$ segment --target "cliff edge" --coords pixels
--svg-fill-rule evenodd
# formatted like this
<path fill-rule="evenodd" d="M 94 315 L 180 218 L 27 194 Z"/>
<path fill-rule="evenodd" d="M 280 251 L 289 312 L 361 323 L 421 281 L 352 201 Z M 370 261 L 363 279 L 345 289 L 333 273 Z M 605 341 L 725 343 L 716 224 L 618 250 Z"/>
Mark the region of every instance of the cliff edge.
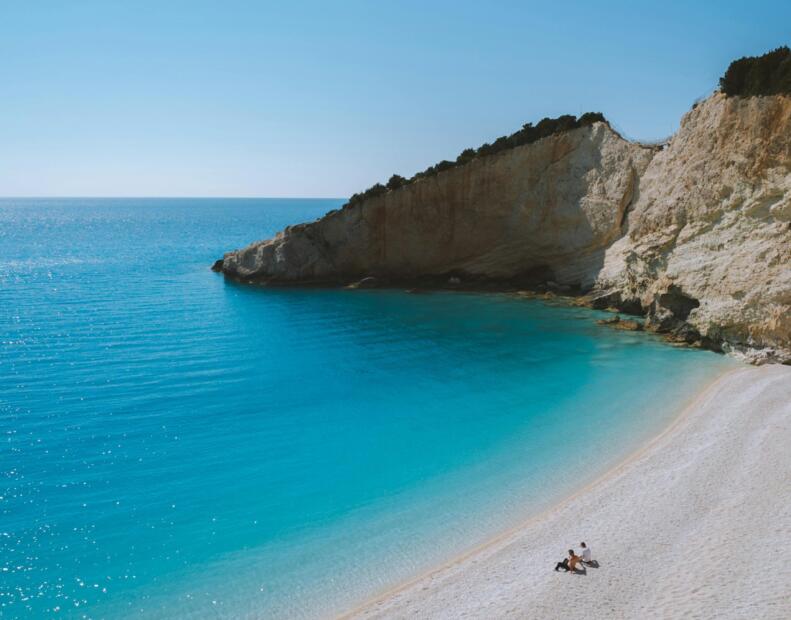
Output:
<path fill-rule="evenodd" d="M 273 238 L 225 255 L 221 266 L 225 274 L 247 281 L 324 283 L 345 283 L 369 276 L 392 282 L 412 281 L 419 278 L 457 276 L 463 279 L 494 280 L 556 280 L 561 283 L 592 286 L 603 263 L 605 249 L 623 234 L 622 223 L 632 202 L 637 182 L 652 157 L 652 150 L 627 142 L 602 121 L 589 126 L 559 133 L 536 142 L 484 157 L 327 214 L 316 222 L 288 227 Z"/>
<path fill-rule="evenodd" d="M 497 283 L 529 287 L 553 282 L 583 295 L 582 302 L 647 315 L 647 326 L 686 343 L 737 353 L 756 363 L 767 361 L 791 363 L 791 95 L 783 94 L 739 96 L 718 91 L 684 116 L 679 132 L 663 147 L 648 147 L 625 140 L 603 120 L 578 123 L 544 137 L 432 171 L 388 190 L 382 185 L 314 222 L 288 227 L 273 238 L 227 254 L 214 265 L 228 277 L 246 282 L 297 284 L 346 284 L 370 276 L 385 284 L 455 281 Z M 752 59 L 734 62 L 722 83 L 768 88 L 739 64 Z M 791 65 L 784 51 L 777 73 L 787 81 Z"/>

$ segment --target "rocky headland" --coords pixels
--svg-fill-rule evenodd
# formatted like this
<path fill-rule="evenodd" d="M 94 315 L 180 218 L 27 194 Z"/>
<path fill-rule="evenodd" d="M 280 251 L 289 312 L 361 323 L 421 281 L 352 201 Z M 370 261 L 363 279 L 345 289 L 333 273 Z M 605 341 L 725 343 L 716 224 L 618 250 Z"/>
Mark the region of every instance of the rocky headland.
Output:
<path fill-rule="evenodd" d="M 626 140 L 598 114 L 543 121 L 474 151 L 465 151 L 455 163 L 444 162 L 408 180 L 394 176 L 387 186 L 378 185 L 315 222 L 290 226 L 271 239 L 228 253 L 213 266 L 228 277 L 247 283 L 337 285 L 479 286 L 564 291 L 578 296 L 577 303 L 646 316 L 645 327 L 685 343 L 739 354 L 754 362 L 791 362 L 791 50 L 781 48 L 762 57 L 736 60 L 722 79 L 720 90 L 696 105 L 683 117 L 679 131 L 666 144 L 648 146 Z"/>

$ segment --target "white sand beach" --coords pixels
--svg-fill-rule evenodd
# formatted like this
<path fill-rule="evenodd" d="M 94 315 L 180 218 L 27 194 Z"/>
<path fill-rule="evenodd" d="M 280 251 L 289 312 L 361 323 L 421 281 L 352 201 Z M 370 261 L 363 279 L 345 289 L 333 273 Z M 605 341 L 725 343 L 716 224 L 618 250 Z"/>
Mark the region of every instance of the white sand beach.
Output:
<path fill-rule="evenodd" d="M 558 618 L 569 614 L 586 618 L 678 618 L 791 619 L 791 367 L 766 366 L 731 371 L 706 389 L 664 433 L 605 476 L 547 512 L 482 547 L 350 613 L 352 618 Z M 584 539 L 601 565 L 580 575 L 552 571 L 571 546 L 577 550 Z"/>

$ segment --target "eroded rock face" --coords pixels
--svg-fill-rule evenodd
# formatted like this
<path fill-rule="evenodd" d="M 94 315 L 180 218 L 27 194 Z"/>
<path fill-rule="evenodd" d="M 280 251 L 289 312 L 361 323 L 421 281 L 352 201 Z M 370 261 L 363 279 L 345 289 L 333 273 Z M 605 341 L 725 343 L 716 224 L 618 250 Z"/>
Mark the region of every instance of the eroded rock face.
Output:
<path fill-rule="evenodd" d="M 580 128 L 472 162 L 330 214 L 312 223 L 289 227 L 274 238 L 225 255 L 220 267 L 227 276 L 247 281 L 293 283 L 349 283 L 371 276 L 383 283 L 433 276 L 490 281 L 536 280 L 590 291 L 589 304 L 648 315 L 647 328 L 668 332 L 677 340 L 742 353 L 753 361 L 791 361 L 791 97 L 783 96 L 738 98 L 715 94 L 683 117 L 680 130 L 665 149 L 650 149 L 624 140 L 604 122 Z"/>
<path fill-rule="evenodd" d="M 654 151 L 625 141 L 605 123 L 597 123 L 478 160 L 330 214 L 313 223 L 289 227 L 273 239 L 253 244 L 223 257 L 223 272 L 244 280 L 288 282 L 352 281 L 368 276 L 392 280 L 408 280 L 427 275 L 502 280 L 538 273 L 559 283 L 591 287 L 603 262 L 604 250 L 622 234 L 622 223 L 639 178 Z"/>
<path fill-rule="evenodd" d="M 731 350 L 747 354 L 753 361 L 791 361 L 791 98 L 780 96 L 739 98 L 715 94 L 683 117 L 680 129 L 667 148 L 655 156 L 641 178 L 635 203 L 628 216 L 628 233 L 607 250 L 604 266 L 597 278 L 597 289 L 618 293 L 623 303 L 639 304 L 648 314 L 650 323 L 663 330 L 695 330 L 702 338 Z"/>

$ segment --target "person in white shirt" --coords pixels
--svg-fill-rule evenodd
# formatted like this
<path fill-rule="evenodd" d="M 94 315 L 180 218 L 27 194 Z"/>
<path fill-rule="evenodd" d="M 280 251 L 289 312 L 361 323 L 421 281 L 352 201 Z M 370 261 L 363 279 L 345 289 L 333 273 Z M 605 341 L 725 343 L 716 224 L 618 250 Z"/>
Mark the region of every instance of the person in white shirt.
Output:
<path fill-rule="evenodd" d="M 590 548 L 586 545 L 585 541 L 580 543 L 582 549 L 581 554 L 583 564 L 592 564 L 592 556 Z"/>

